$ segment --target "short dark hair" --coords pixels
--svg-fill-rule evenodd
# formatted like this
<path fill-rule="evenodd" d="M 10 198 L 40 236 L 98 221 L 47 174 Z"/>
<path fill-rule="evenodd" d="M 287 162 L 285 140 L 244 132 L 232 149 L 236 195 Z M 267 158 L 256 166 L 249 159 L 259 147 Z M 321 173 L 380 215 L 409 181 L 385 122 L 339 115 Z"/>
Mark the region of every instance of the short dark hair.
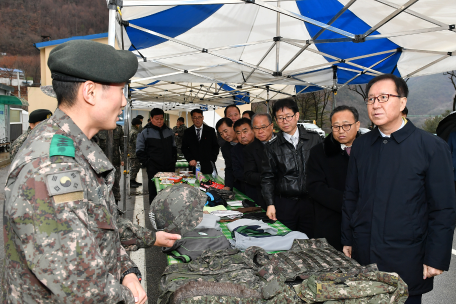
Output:
<path fill-rule="evenodd" d="M 408 111 L 409 112 L 407 107 L 405 106 L 402 112 L 402 114 L 407 115 L 408 115 Z"/>
<path fill-rule="evenodd" d="M 177 120 L 177 121 L 181 121 L 183 124 L 185 122 L 183 117 L 179 117 Z"/>
<path fill-rule="evenodd" d="M 55 80 L 53 80 L 52 83 L 53 88 L 57 98 L 58 104 L 58 106 L 63 105 L 67 106 L 69 108 L 73 106 L 76 100 L 78 91 L 80 86 L 83 83 L 79 82 L 67 82 Z"/>
<path fill-rule="evenodd" d="M 224 110 L 224 115 L 226 118 L 227 109 L 232 108 L 230 107 L 235 107 L 239 112 L 240 115 L 241 113 L 239 107 L 237 107 L 237 106 L 233 104 L 234 105 L 231 105 L 227 106 Z"/>
<path fill-rule="evenodd" d="M 203 115 L 203 111 L 200 109 L 193 109 L 190 113 L 192 117 L 194 113 L 198 113 L 202 115 Z"/>
<path fill-rule="evenodd" d="M 251 120 L 255 114 L 255 112 L 248 110 L 249 111 L 245 111 L 241 114 L 243 115 L 246 114 L 250 115 L 249 116 Z"/>
<path fill-rule="evenodd" d="M 244 124 L 248 124 L 250 129 L 252 128 L 251 125 L 251 120 L 247 118 L 242 118 L 238 120 L 234 123 L 233 129 L 235 130 L 238 127 Z"/>
<path fill-rule="evenodd" d="M 276 112 L 277 114 L 278 110 L 282 110 L 283 112 L 283 108 L 287 108 L 293 111 L 293 113 L 295 113 L 299 112 L 299 108 L 298 108 L 297 104 L 294 99 L 290 98 L 283 98 L 285 99 L 281 99 L 275 102 L 273 106 L 273 116 L 276 117 Z"/>
<path fill-rule="evenodd" d="M 330 123 L 332 123 L 332 118 L 335 113 L 347 110 L 351 112 L 353 115 L 355 119 L 355 122 L 358 122 L 359 120 L 359 114 L 356 108 L 349 106 L 345 105 L 341 105 L 332 110 L 332 111 L 330 114 Z"/>
<path fill-rule="evenodd" d="M 269 122 L 270 125 L 272 122 L 272 118 L 270 114 L 266 113 L 257 113 L 254 115 L 253 116 L 251 120 L 251 124 L 253 128 L 253 124 L 254 118 L 259 117 L 263 117 L 261 116 L 267 117 L 267 118 Z"/>
<path fill-rule="evenodd" d="M 408 97 L 408 88 L 407 84 L 403 79 L 392 74 L 382 74 L 371 79 L 367 85 L 366 89 L 367 95 L 372 85 L 379 81 L 386 80 L 391 80 L 395 83 L 397 94 L 402 97 Z"/>
<path fill-rule="evenodd" d="M 141 115 L 137 115 L 136 118 L 141 119 L 145 118 Z"/>
<path fill-rule="evenodd" d="M 228 127 L 232 127 L 233 125 L 233 121 L 231 119 L 224 117 L 226 118 L 221 118 L 216 124 L 216 130 L 218 133 L 218 129 L 224 122 Z"/>
<path fill-rule="evenodd" d="M 164 117 L 164 113 L 165 114 L 163 110 L 159 108 L 153 108 L 150 112 L 150 116 L 151 120 L 154 116 L 159 115 L 163 115 Z"/>

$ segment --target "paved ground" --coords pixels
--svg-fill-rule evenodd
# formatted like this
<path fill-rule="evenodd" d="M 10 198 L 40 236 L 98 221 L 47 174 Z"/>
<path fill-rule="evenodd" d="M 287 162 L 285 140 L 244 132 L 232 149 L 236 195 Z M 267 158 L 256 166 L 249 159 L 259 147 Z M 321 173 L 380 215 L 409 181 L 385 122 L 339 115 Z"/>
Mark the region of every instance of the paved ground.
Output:
<path fill-rule="evenodd" d="M 143 249 L 130 254 L 140 268 L 143 274 L 144 279 L 144 283 L 149 299 L 148 304 L 156 303 L 160 294 L 159 287 L 160 277 L 166 266 L 166 256 L 161 253 L 161 248 L 155 248 Z M 434 290 L 424 296 L 423 303 L 428 304 L 451 304 L 456 302 L 456 239 L 453 240 L 453 253 L 451 263 L 450 270 L 442 275 L 436 278 Z M 146 195 L 131 195 L 127 198 L 126 211 L 126 216 L 134 221 L 146 226 L 147 228 L 151 229 L 151 224 L 147 217 L 149 210 L 147 191 L 147 186 L 136 189 L 140 193 Z M 0 168 L 0 210 L 3 210 L 4 200 L 4 192 L 3 185 L 5 184 L 8 167 Z M 0 233 L 0 268 L 3 263 L 4 252 L 3 247 L 3 233 Z M 223 165 L 223 159 L 220 157 L 216 164 L 220 175 L 224 176 Z M 144 169 L 140 176 L 138 176 L 137 181 L 142 180 L 143 185 L 147 185 L 146 173 Z M 0 226 L 3 230 L 3 217 L 0 215 Z"/>

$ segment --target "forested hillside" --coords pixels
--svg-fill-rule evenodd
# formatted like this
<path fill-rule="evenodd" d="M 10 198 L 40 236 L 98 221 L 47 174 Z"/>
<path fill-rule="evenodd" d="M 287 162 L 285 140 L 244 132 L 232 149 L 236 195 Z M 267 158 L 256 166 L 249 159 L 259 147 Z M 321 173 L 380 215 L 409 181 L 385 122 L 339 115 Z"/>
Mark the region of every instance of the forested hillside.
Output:
<path fill-rule="evenodd" d="M 33 44 L 42 41 L 41 36 L 50 36 L 51 40 L 66 38 L 72 36 L 85 35 L 108 32 L 108 10 L 105 0 L 0 0 L 0 22 L 1 26 L 0 35 L 0 53 L 6 53 L 9 55 L 35 55 L 39 52 L 34 48 Z"/>

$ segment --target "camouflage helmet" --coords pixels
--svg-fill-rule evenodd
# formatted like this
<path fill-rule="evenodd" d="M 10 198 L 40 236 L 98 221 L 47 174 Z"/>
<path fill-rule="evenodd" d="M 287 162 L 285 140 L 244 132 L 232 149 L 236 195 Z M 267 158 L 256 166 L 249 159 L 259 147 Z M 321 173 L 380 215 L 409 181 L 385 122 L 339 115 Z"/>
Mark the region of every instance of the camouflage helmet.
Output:
<path fill-rule="evenodd" d="M 203 220 L 203 209 L 207 200 L 207 195 L 199 190 L 187 184 L 177 184 L 164 189 L 160 191 L 151 203 L 149 217 L 152 223 L 152 226 L 157 230 L 163 230 L 170 233 L 175 233 L 183 235 L 187 232 L 191 231 Z"/>

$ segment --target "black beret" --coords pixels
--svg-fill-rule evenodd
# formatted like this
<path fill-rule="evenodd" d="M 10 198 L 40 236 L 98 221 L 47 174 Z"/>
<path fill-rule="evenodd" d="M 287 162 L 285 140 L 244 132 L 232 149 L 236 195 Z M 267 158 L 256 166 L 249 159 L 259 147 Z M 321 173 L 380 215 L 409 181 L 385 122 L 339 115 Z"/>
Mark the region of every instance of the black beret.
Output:
<path fill-rule="evenodd" d="M 88 40 L 72 40 L 59 45 L 50 52 L 48 63 L 51 73 L 52 79 L 60 81 L 75 82 L 84 82 L 88 80 L 105 83 L 121 83 L 126 82 L 136 73 L 138 66 L 138 62 L 136 56 L 129 51 L 121 50 L 117 50 L 113 47 L 108 45 Z"/>
<path fill-rule="evenodd" d="M 50 110 L 44 109 L 37 109 L 30 113 L 28 122 L 31 123 L 41 122 L 42 121 L 52 116 L 52 112 Z"/>
<path fill-rule="evenodd" d="M 137 115 L 136 118 L 141 119 L 145 118 L 141 115 Z"/>
<path fill-rule="evenodd" d="M 143 123 L 139 120 L 141 119 L 135 118 L 133 118 L 132 121 L 132 125 L 140 125 Z"/>

